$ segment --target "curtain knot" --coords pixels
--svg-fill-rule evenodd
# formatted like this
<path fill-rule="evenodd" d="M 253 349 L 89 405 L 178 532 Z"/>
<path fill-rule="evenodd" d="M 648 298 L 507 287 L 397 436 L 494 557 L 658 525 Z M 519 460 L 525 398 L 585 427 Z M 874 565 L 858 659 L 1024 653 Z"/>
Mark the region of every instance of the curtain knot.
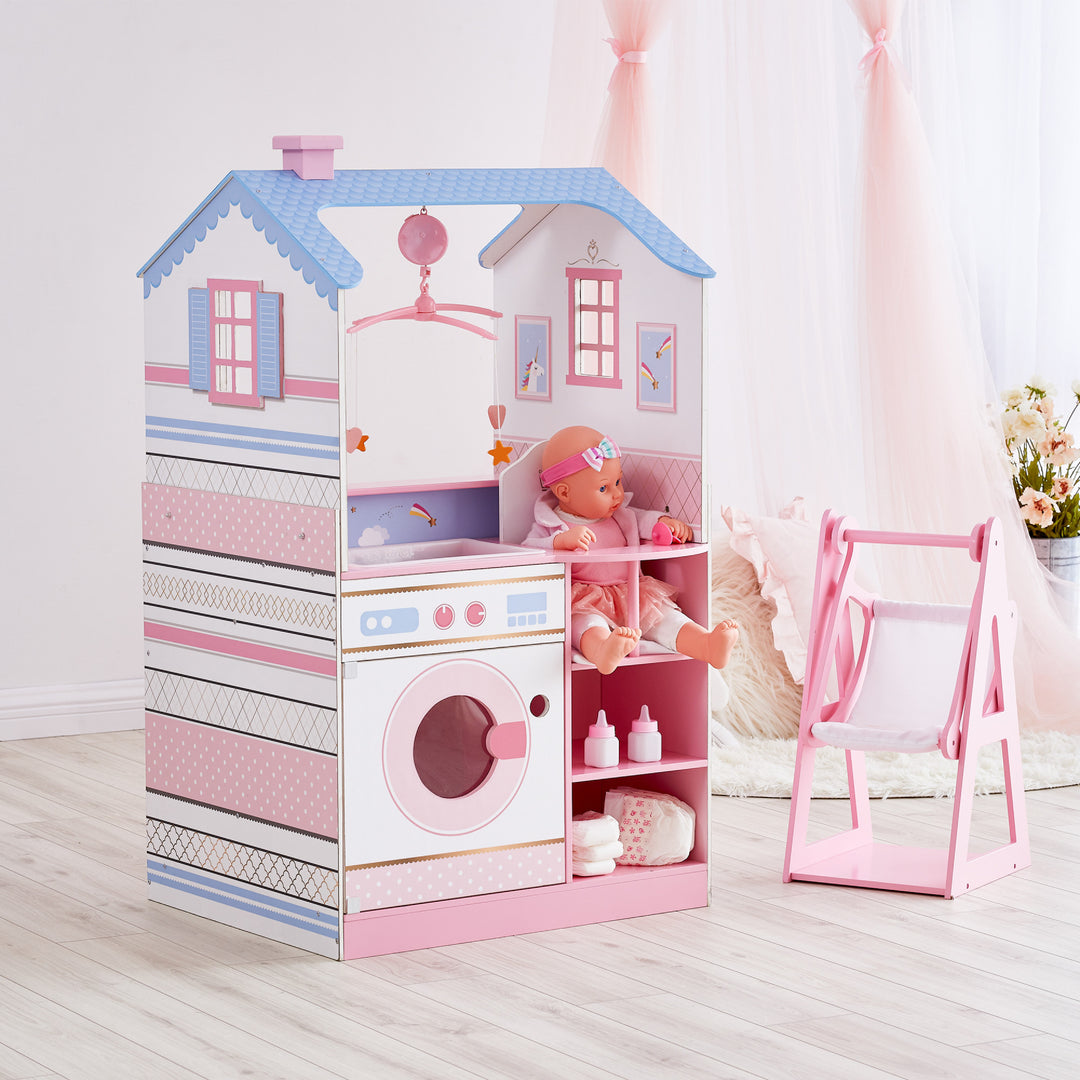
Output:
<path fill-rule="evenodd" d="M 888 46 L 888 32 L 886 28 L 882 27 L 877 32 L 874 37 L 874 43 L 870 50 L 863 57 L 858 66 L 860 71 L 864 71 L 868 72 L 873 65 L 878 56 Z"/>
<path fill-rule="evenodd" d="M 605 42 L 609 44 L 619 63 L 643 64 L 646 63 L 648 55 L 647 51 L 628 50 L 624 51 L 621 44 L 616 37 L 605 38 Z"/>

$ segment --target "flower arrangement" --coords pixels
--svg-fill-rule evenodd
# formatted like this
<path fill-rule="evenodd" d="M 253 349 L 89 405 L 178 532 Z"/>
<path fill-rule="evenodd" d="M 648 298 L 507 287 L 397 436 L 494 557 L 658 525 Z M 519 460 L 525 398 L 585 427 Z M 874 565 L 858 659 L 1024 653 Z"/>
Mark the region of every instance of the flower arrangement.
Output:
<path fill-rule="evenodd" d="M 1056 538 L 1080 536 L 1080 448 L 1074 447 L 1074 437 L 1065 430 L 1080 405 L 1080 379 L 1072 383 L 1072 406 L 1064 422 L 1055 417 L 1054 388 L 1044 380 L 1034 377 L 1026 385 L 1003 393 L 1002 425 L 1016 496 L 1030 535 L 1034 537 Z"/>

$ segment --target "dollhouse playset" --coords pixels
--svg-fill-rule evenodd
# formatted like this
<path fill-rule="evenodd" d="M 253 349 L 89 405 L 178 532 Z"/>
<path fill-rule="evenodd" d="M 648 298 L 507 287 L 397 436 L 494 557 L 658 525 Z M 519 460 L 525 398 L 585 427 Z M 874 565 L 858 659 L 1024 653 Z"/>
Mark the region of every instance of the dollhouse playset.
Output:
<path fill-rule="evenodd" d="M 643 640 L 605 676 L 570 644 L 570 565 L 591 562 L 626 574 L 635 627 L 639 570 L 675 589 L 687 618 L 709 626 L 709 513 L 704 462 L 704 281 L 713 271 L 602 169 L 336 171 L 334 137 L 278 137 L 283 169 L 231 172 L 141 270 L 146 308 L 147 475 L 143 493 L 146 684 L 146 766 L 149 894 L 154 900 L 338 959 L 707 905 L 709 899 L 708 665 Z M 546 439 L 568 424 L 600 428 L 619 441 L 623 477 L 636 502 L 690 525 L 687 543 L 668 533 L 629 547 L 571 552 L 525 546 L 540 488 L 539 461 Z M 596 822 L 625 806 L 639 821 L 674 822 L 686 843 L 672 862 L 622 856 L 612 873 L 606 862 L 618 846 Z M 601 713 L 621 751 L 586 765 L 585 745 Z M 605 855 L 574 866 L 574 836 L 605 837 L 580 849 Z"/>

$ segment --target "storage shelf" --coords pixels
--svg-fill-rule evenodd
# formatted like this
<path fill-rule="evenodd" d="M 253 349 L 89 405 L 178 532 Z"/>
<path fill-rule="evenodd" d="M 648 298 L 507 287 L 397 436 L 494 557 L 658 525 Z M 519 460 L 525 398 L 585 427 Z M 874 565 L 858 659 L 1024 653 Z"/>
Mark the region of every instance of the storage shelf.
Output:
<path fill-rule="evenodd" d="M 617 864 L 614 872 L 606 875 L 574 876 L 567 884 L 575 888 L 585 887 L 592 885 L 614 884 L 619 885 L 640 882 L 646 878 L 672 878 L 690 874 L 695 874 L 707 870 L 707 864 L 691 856 L 681 862 L 657 866 L 645 865 L 627 865 Z"/>
<path fill-rule="evenodd" d="M 670 771 L 687 770 L 697 768 L 707 768 L 708 759 L 673 753 L 664 753 L 660 761 L 638 762 L 627 759 L 624 752 L 617 767 L 599 768 L 586 765 L 584 759 L 584 740 L 575 740 L 572 745 L 572 761 L 571 778 L 573 783 L 587 781 L 608 779 Z"/>
<path fill-rule="evenodd" d="M 619 667 L 689 661 L 694 662 L 693 658 L 665 650 L 661 652 L 644 652 L 637 655 L 631 655 L 623 658 L 620 662 Z M 571 665 L 571 671 L 596 671 L 595 666 L 587 661 L 574 661 Z"/>
<path fill-rule="evenodd" d="M 557 550 L 553 552 L 554 558 L 566 563 L 576 563 L 597 562 L 601 563 L 647 561 L 687 558 L 707 553 L 710 545 L 692 542 L 681 544 L 657 545 L 649 541 L 645 541 L 634 547 L 597 547 L 587 552 Z"/>

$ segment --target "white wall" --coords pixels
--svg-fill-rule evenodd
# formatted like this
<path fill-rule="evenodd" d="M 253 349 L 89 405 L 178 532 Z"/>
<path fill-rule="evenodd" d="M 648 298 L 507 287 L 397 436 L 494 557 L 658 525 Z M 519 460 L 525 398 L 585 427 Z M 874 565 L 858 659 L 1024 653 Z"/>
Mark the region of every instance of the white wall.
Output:
<path fill-rule="evenodd" d="M 5 224 L 0 276 L 0 357 L 5 378 L 0 403 L 0 621 L 0 738 L 141 725 L 140 483 L 143 475 L 143 289 L 135 274 L 231 168 L 280 168 L 273 134 L 340 133 L 346 141 L 336 160 L 342 167 L 514 167 L 540 164 L 554 4 L 535 0 L 191 0 L 170 4 L 131 0 L 0 0 L 0 135 L 4 149 L 0 181 Z"/>

